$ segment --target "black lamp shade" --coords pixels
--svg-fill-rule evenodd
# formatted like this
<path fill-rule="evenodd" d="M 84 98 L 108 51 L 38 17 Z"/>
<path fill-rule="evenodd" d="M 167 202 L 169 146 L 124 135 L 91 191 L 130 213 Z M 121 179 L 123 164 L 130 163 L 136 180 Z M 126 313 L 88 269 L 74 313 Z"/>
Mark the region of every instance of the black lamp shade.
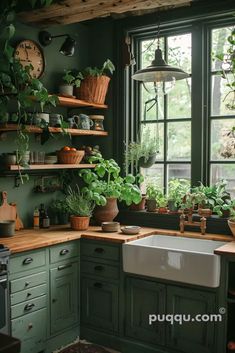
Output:
<path fill-rule="evenodd" d="M 147 67 L 143 69 L 139 70 L 135 73 L 132 76 L 133 79 L 144 82 L 167 82 L 175 80 L 180 80 L 189 77 L 189 75 L 181 69 L 176 67 L 173 67 L 167 64 L 162 57 L 162 51 L 158 48 L 155 52 L 155 57 L 150 66 Z"/>
<path fill-rule="evenodd" d="M 73 56 L 75 49 L 76 41 L 69 36 L 68 36 L 62 45 L 59 51 L 60 51 L 60 53 L 66 56 Z"/>

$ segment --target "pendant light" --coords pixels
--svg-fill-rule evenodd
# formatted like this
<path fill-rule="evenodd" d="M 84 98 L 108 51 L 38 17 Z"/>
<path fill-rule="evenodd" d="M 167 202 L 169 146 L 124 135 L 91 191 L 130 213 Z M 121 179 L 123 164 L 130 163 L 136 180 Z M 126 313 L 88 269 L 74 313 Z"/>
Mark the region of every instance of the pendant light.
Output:
<path fill-rule="evenodd" d="M 139 70 L 135 72 L 132 76 L 133 79 L 145 83 L 150 82 L 154 82 L 155 86 L 160 83 L 164 83 L 169 85 L 169 87 L 172 86 L 171 89 L 174 85 L 176 80 L 184 79 L 190 77 L 187 73 L 178 67 L 174 67 L 166 63 L 166 62 L 163 58 L 162 54 L 162 50 L 160 49 L 159 28 L 158 24 L 157 41 L 157 48 L 155 51 L 155 55 L 154 59 L 151 64 L 147 67 Z M 167 91 L 163 93 L 168 93 L 169 90 L 165 90 Z"/>

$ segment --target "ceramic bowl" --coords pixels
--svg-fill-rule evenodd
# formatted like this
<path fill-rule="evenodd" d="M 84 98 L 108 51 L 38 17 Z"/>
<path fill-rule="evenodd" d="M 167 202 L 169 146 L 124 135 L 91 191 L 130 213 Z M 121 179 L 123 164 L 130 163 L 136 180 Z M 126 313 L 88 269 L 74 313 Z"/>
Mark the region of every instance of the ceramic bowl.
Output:
<path fill-rule="evenodd" d="M 45 156 L 45 160 L 44 163 L 47 164 L 53 164 L 57 163 L 58 159 L 58 157 L 56 156 Z"/>
<path fill-rule="evenodd" d="M 133 235 L 138 234 L 141 228 L 142 227 L 136 226 L 124 226 L 126 227 L 122 227 L 121 230 L 124 234 L 129 235 Z"/>
<path fill-rule="evenodd" d="M 107 232 L 115 232 L 119 231 L 119 229 L 120 223 L 118 222 L 103 222 L 101 223 L 102 231 Z"/>

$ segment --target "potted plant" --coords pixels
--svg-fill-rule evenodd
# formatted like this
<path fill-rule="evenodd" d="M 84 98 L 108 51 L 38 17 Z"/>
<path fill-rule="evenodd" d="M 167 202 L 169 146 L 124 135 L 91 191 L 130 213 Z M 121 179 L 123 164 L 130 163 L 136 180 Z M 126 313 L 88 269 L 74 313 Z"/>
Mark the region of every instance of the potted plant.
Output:
<path fill-rule="evenodd" d="M 144 133 L 142 134 L 141 138 L 138 138 L 136 142 L 130 142 L 126 148 L 125 157 L 124 155 L 126 168 L 127 167 L 131 165 L 133 165 L 136 171 L 137 171 L 139 167 L 144 168 L 148 168 L 152 166 L 155 162 L 157 153 L 158 153 L 159 149 L 158 140 L 156 137 L 152 137 L 152 136 L 149 129 L 145 129 Z"/>
<path fill-rule="evenodd" d="M 233 236 L 235 237 L 235 200 L 232 200 L 230 203 L 230 207 L 229 209 L 230 215 L 228 220 L 228 224 Z"/>
<path fill-rule="evenodd" d="M 74 85 L 76 88 L 80 87 L 83 76 L 81 72 L 76 73 L 78 74 L 72 73 L 72 71 L 70 70 L 65 70 L 65 73 L 62 77 L 63 83 L 59 85 L 59 94 L 66 97 L 73 97 L 73 95 Z"/>
<path fill-rule="evenodd" d="M 57 219 L 58 223 L 58 224 L 63 225 L 68 223 L 68 207 L 65 200 L 57 199 L 55 200 L 53 200 L 50 206 L 50 209 L 51 211 Z"/>
<path fill-rule="evenodd" d="M 168 186 L 168 206 L 169 210 L 171 213 L 178 212 L 179 206 L 181 203 L 183 198 L 190 188 L 190 184 L 188 180 L 184 179 L 173 179 L 169 181 Z"/>
<path fill-rule="evenodd" d="M 88 229 L 91 215 L 92 215 L 94 208 L 96 204 L 103 204 L 107 201 L 99 195 L 94 193 L 87 188 L 79 189 L 77 184 L 74 190 L 70 187 L 68 189 L 68 194 L 66 197 L 66 203 L 71 214 L 70 218 L 71 228 L 75 230 L 84 230 Z"/>
<path fill-rule="evenodd" d="M 158 212 L 158 213 L 163 214 L 167 213 L 168 212 L 167 208 L 168 202 L 167 198 L 163 195 L 159 195 L 161 196 L 157 198 Z"/>
<path fill-rule="evenodd" d="M 157 199 L 160 199 L 158 198 L 163 197 L 163 193 L 162 192 L 158 186 L 152 183 L 148 183 L 146 187 L 146 204 L 147 210 L 148 212 L 152 212 L 156 211 L 157 205 Z"/>
<path fill-rule="evenodd" d="M 108 221 L 112 221 L 117 215 L 119 211 L 117 205 L 117 200 L 122 201 L 128 205 L 129 205 L 133 202 L 137 204 L 141 201 L 141 192 L 139 188 L 135 183 L 136 179 L 133 175 L 129 174 L 125 177 L 120 177 L 120 168 L 116 162 L 112 159 L 106 160 L 101 157 L 94 156 L 88 160 L 97 164 L 94 170 L 88 169 L 81 170 L 79 174 L 83 179 L 87 186 L 90 192 L 94 192 L 105 197 L 106 201 L 106 205 L 102 205 L 95 208 L 94 216 L 98 223 Z"/>
<path fill-rule="evenodd" d="M 106 73 L 113 74 L 115 67 L 111 61 L 111 60 L 107 59 L 103 64 L 102 68 L 93 67 L 88 67 L 82 71 L 82 76 L 83 78 L 81 82 L 80 88 L 75 90 L 76 92 L 76 96 L 81 99 L 86 101 L 98 104 L 104 104 L 108 87 L 110 81 L 110 77 L 108 77 Z"/>

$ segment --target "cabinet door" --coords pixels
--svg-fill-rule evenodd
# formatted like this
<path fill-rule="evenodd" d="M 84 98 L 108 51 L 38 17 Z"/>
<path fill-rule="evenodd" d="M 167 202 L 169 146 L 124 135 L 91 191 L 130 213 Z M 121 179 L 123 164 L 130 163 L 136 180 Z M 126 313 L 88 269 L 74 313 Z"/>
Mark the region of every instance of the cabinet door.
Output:
<path fill-rule="evenodd" d="M 197 321 L 196 315 L 211 314 L 218 314 L 215 310 L 215 294 L 208 292 L 195 289 L 191 289 L 169 286 L 167 289 L 167 313 L 172 315 L 181 314 L 185 315 L 187 321 L 191 315 L 191 320 L 186 322 L 181 323 L 174 322 L 173 325 L 168 324 L 168 332 L 166 341 L 168 346 L 187 353 L 214 353 L 215 351 L 214 343 L 215 339 L 215 323 L 208 321 Z"/>
<path fill-rule="evenodd" d="M 119 298 L 119 294 L 118 285 L 104 281 L 90 279 L 86 278 L 82 278 L 82 301 L 81 305 L 82 315 L 82 323 L 105 331 L 112 332 L 118 332 L 118 327 Z"/>
<path fill-rule="evenodd" d="M 127 336 L 150 343 L 157 344 L 164 344 L 165 336 L 164 338 L 165 328 L 165 324 L 162 322 L 149 324 L 149 315 L 154 314 L 165 314 L 165 285 L 159 284 L 155 282 L 151 281 L 127 277 L 127 282 L 126 301 L 127 305 L 126 312 L 126 327 L 125 331 Z"/>
<path fill-rule="evenodd" d="M 59 265 L 55 268 L 50 269 L 50 278 L 51 300 L 51 335 L 57 332 L 67 328 L 76 323 L 78 319 L 78 284 L 79 280 L 78 275 L 78 263 L 72 263 L 74 264 Z"/>

